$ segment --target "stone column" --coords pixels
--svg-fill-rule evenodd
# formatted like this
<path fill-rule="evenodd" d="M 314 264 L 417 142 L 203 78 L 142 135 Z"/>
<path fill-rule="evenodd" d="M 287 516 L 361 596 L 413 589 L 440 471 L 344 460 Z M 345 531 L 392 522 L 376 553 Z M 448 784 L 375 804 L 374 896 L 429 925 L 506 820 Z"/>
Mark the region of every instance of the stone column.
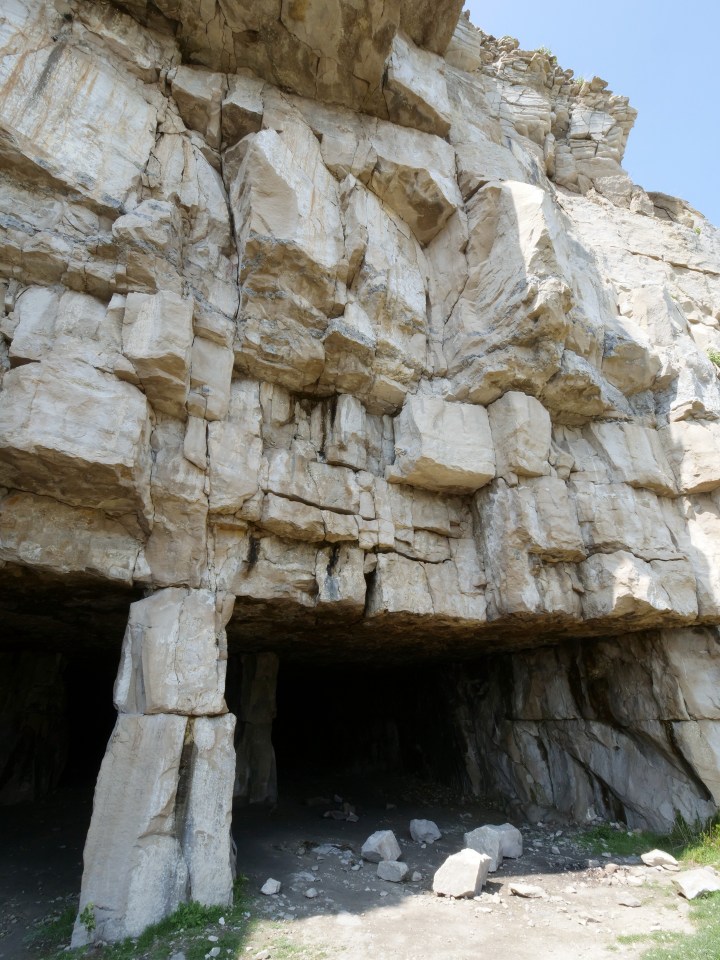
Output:
<path fill-rule="evenodd" d="M 235 796 L 250 803 L 275 803 L 277 799 L 277 780 L 275 754 L 272 742 L 272 723 L 276 715 L 276 688 L 279 663 L 278 657 L 272 653 L 245 654 L 242 658 L 242 673 L 241 698 L 239 712 L 241 722 L 238 733 Z"/>
<path fill-rule="evenodd" d="M 96 940 L 113 941 L 137 935 L 188 900 L 223 905 L 231 903 L 234 866 L 230 831 L 235 760 L 233 742 L 235 717 L 227 712 L 225 701 L 226 643 L 224 628 L 232 611 L 233 599 L 206 590 L 171 587 L 131 605 L 114 696 L 119 715 L 101 767 L 95 793 L 92 818 L 84 852 L 84 869 L 79 910 L 72 938 L 73 948 Z"/>

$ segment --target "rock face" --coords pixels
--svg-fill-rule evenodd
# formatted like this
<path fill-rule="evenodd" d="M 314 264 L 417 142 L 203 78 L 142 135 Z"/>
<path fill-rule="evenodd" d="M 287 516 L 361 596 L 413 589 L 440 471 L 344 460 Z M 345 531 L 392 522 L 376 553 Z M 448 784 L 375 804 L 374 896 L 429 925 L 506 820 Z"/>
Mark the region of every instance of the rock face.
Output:
<path fill-rule="evenodd" d="M 709 353 L 720 350 L 720 234 L 688 204 L 635 186 L 620 165 L 636 112 L 600 80 L 577 81 L 550 56 L 486 36 L 460 16 L 459 0 L 272 5 L 268 2 L 8 0 L 0 14 L 0 576 L 14 602 L 63 594 L 58 584 L 126 600 L 130 611 L 115 694 L 120 715 L 98 783 L 81 903 L 103 904 L 94 936 L 112 939 L 140 929 L 188 896 L 222 904 L 229 897 L 228 797 L 274 802 L 277 787 L 272 734 L 278 657 L 306 652 L 320 658 L 485 655 L 483 667 L 456 668 L 453 707 L 466 747 L 468 787 L 478 793 L 491 787 L 527 813 L 557 809 L 582 819 L 590 809 L 646 827 L 707 816 L 720 800 L 717 676 L 720 597 L 720 383 Z M 232 722 L 225 710 L 226 632 L 244 658 L 237 766 L 231 758 Z M 115 785 L 132 783 L 162 770 L 162 795 L 142 786 L 135 805 Z M 32 791 L 25 771 L 7 776 L 11 797 Z M 73 632 L 73 603 L 60 600 L 53 615 Z M 111 850 L 103 851 L 103 820 L 117 824 Z M 185 790 L 204 781 L 215 783 L 213 796 Z M 23 714 L 0 703 L 0 718 Z M 46 634 L 45 652 L 63 653 Z"/>
<path fill-rule="evenodd" d="M 80 946 L 97 938 L 110 941 L 135 936 L 189 899 L 208 905 L 231 903 L 235 859 L 230 830 L 235 761 L 233 742 L 235 719 L 227 710 L 223 697 L 225 637 L 223 628 L 231 609 L 210 591 L 166 588 L 132 605 L 114 694 L 119 716 L 100 770 L 84 857 L 84 869 L 78 917 L 73 933 L 72 945 Z M 93 912 L 94 926 L 84 919 L 87 909 Z"/>

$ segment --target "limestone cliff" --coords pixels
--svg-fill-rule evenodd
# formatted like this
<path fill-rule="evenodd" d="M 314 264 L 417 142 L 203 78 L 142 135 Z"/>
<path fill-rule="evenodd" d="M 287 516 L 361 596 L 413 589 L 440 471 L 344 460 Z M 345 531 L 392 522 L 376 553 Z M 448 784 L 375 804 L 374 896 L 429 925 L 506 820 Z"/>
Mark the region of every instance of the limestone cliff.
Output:
<path fill-rule="evenodd" d="M 720 707 L 705 678 L 717 671 L 720 612 L 720 383 L 708 353 L 720 349 L 720 233 L 685 203 L 635 186 L 620 165 L 636 112 L 600 80 L 576 81 L 548 55 L 486 36 L 461 16 L 458 1 L 314 2 L 7 0 L 0 11 L 0 560 L 9 624 L 44 643 L 37 597 L 53 598 L 52 632 L 60 647 L 75 640 L 79 622 L 98 639 L 133 600 L 115 692 L 120 717 L 101 771 L 82 902 L 105 903 L 97 934 L 111 938 L 141 929 L 188 895 L 218 903 L 229 897 L 230 868 L 210 877 L 208 863 L 227 858 L 233 727 L 223 699 L 228 642 L 247 652 L 342 658 L 491 657 L 457 674 L 458 724 L 467 740 L 468 780 L 478 792 L 490 784 L 530 812 L 554 808 L 580 818 L 591 808 L 638 824 L 702 818 L 720 801 Z M 61 599 L 69 587 L 107 603 L 105 627 Z M 125 864 L 122 884 L 103 865 L 101 817 L 119 823 L 108 862 Z M 137 806 L 115 790 L 129 769 L 128 790 L 150 791 Z M 212 769 L 214 806 L 203 792 L 203 765 Z M 601 710 L 594 661 L 604 665 Z M 162 876 L 155 902 L 141 892 Z M 204 831 L 215 840 L 202 850 L 193 838 Z M 163 790 L 149 789 L 161 767 Z"/>

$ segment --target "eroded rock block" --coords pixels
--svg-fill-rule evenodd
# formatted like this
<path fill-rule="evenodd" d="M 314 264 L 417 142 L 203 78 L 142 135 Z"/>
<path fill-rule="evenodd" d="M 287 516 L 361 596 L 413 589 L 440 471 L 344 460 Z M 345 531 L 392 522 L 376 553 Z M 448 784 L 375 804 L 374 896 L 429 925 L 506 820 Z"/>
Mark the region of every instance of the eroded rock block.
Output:
<path fill-rule="evenodd" d="M 221 105 L 226 87 L 226 78 L 221 74 L 212 72 L 196 67 L 183 65 L 176 67 L 171 79 L 172 94 L 186 126 L 202 134 L 209 146 L 217 149 L 220 145 Z"/>
<path fill-rule="evenodd" d="M 231 850 L 229 828 L 234 770 L 232 740 L 234 716 L 190 719 L 172 715 L 140 716 L 121 713 L 111 737 L 96 786 L 93 814 L 84 853 L 85 864 L 78 916 L 73 933 L 73 947 L 99 939 L 110 941 L 138 935 L 149 925 L 160 921 L 190 896 L 208 905 L 228 905 L 232 894 Z M 84 910 L 92 910 L 96 927 L 89 931 L 81 918 Z"/>
<path fill-rule="evenodd" d="M 121 713 L 206 715 L 226 713 L 224 697 L 227 652 L 224 630 L 226 612 L 212 591 L 166 588 L 145 599 L 131 604 L 128 624 L 123 642 L 120 666 L 114 692 L 115 705 Z"/>
<path fill-rule="evenodd" d="M 71 505 L 102 509 L 114 515 L 137 512 L 145 524 L 152 518 L 149 489 L 150 469 L 148 402 L 138 389 L 82 362 L 50 358 L 40 363 L 27 364 L 7 373 L 3 379 L 0 409 L 0 483 L 56 498 Z"/>
<path fill-rule="evenodd" d="M 437 397 L 416 395 L 407 399 L 403 409 L 395 421 L 395 462 L 387 472 L 387 480 L 398 483 L 406 483 L 423 488 L 457 493 L 475 491 L 490 481 L 495 475 L 495 455 L 487 412 L 481 407 L 469 404 L 452 403 Z"/>
<path fill-rule="evenodd" d="M 190 353 L 193 340 L 192 319 L 194 303 L 168 291 L 163 291 L 155 295 L 131 293 L 127 299 L 123 321 L 123 352 L 133 365 L 150 403 L 156 411 L 183 418 L 189 383 Z"/>
<path fill-rule="evenodd" d="M 398 861 L 402 855 L 401 849 L 397 841 L 393 832 L 388 830 L 374 832 L 364 843 L 361 852 L 362 858 L 368 862 L 379 863 L 383 861 Z"/>
<path fill-rule="evenodd" d="M 384 92 L 391 120 L 402 125 L 426 131 L 442 137 L 446 136 L 450 127 L 450 108 L 444 76 L 444 62 L 441 58 L 420 50 L 401 35 L 396 35 L 388 63 Z"/>
<path fill-rule="evenodd" d="M 471 898 L 477 895 L 481 890 L 486 881 L 491 861 L 490 857 L 471 849 L 465 849 L 449 857 L 436 872 L 433 879 L 433 892 L 440 896 L 446 896 L 454 898 Z"/>
<path fill-rule="evenodd" d="M 235 767 L 235 752 L 233 741 L 235 718 L 231 713 L 216 717 L 198 717 L 192 723 L 192 746 L 187 769 L 187 802 L 184 812 L 182 839 L 183 852 L 189 875 L 187 898 L 208 906 L 231 905 L 233 896 L 233 881 L 235 874 L 235 854 L 231 831 L 232 802 Z"/>
<path fill-rule="evenodd" d="M 510 391 L 488 407 L 488 412 L 497 462 L 497 475 L 509 480 L 513 475 L 540 476 L 549 473 L 549 461 L 552 427 L 549 414 L 538 400 L 516 391 Z"/>
<path fill-rule="evenodd" d="M 501 848 L 501 837 L 498 831 L 489 826 L 483 826 L 464 834 L 464 841 L 466 849 L 472 850 L 488 858 L 488 872 L 496 872 L 503 859 Z"/>
<path fill-rule="evenodd" d="M 47 38 L 56 27 L 55 12 L 38 5 L 29 12 L 22 3 L 14 3 L 3 11 L 3 32 L 0 53 L 12 63 L 12 81 L 4 83 L 0 97 L 0 155 L 10 167 L 32 169 L 37 177 L 47 177 L 86 198 L 94 207 L 108 211 L 119 211 L 133 187 L 138 183 L 154 143 L 158 112 L 144 96 L 143 83 L 134 77 L 120 77 L 110 64 L 64 40 L 57 45 L 48 45 Z"/>
<path fill-rule="evenodd" d="M 144 716 L 120 715 L 112 734 L 96 785 L 93 814 L 84 852 L 84 869 L 79 914 L 91 903 L 96 927 L 91 933 L 78 918 L 73 933 L 72 946 L 80 946 L 97 937 L 110 941 L 138 935 L 150 924 L 157 922 L 177 908 L 187 893 L 188 871 L 176 833 L 174 818 L 182 751 L 188 720 L 183 716 Z"/>
<path fill-rule="evenodd" d="M 679 491 L 688 494 L 710 491 L 720 486 L 720 424 L 716 421 L 683 420 L 671 423 L 661 431 L 661 439 L 676 478 Z"/>

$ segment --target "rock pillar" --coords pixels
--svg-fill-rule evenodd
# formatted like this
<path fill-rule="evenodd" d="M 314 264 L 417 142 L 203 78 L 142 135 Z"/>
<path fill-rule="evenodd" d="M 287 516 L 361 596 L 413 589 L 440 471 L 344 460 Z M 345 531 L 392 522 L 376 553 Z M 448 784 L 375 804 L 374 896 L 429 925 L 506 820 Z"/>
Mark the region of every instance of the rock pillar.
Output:
<path fill-rule="evenodd" d="M 101 767 L 95 793 L 93 813 L 84 853 L 84 869 L 79 910 L 72 938 L 73 947 L 97 940 L 113 941 L 136 935 L 174 911 L 181 902 L 194 899 L 206 905 L 231 903 L 234 868 L 230 830 L 235 761 L 233 743 L 235 719 L 225 705 L 226 642 L 224 628 L 232 610 L 232 599 L 203 589 L 167 588 L 131 605 L 114 696 L 119 715 Z"/>
<path fill-rule="evenodd" d="M 261 653 L 242 656 L 242 677 L 241 700 L 239 712 L 241 721 L 238 732 L 235 796 L 250 803 L 275 803 L 277 799 L 277 781 L 275 756 L 272 740 L 272 723 L 276 715 L 276 689 L 279 660 L 274 653 Z"/>

